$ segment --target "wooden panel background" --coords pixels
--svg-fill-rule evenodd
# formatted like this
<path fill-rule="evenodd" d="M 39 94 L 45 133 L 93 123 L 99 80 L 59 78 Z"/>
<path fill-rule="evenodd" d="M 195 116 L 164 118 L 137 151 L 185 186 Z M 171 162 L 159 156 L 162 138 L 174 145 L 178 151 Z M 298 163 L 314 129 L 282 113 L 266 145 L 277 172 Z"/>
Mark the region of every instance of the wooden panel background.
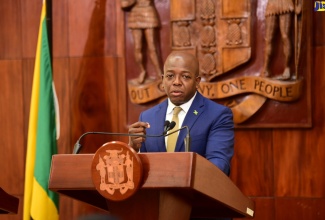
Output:
<path fill-rule="evenodd" d="M 125 60 L 131 59 L 132 53 L 125 50 L 125 42 L 129 42 L 129 33 L 125 26 L 124 12 L 120 9 L 120 0 L 89 0 L 69 1 L 53 1 L 53 72 L 60 105 L 61 136 L 58 142 L 59 153 L 70 153 L 76 140 L 83 132 L 91 130 L 101 130 L 126 133 L 128 125 L 138 118 L 130 106 L 127 95 L 126 81 Z M 325 12 L 313 12 L 312 45 L 312 85 L 311 90 L 313 127 L 308 129 L 291 128 L 287 129 L 258 129 L 236 130 L 235 156 L 232 162 L 231 178 L 242 191 L 256 202 L 255 220 L 314 219 L 325 219 L 325 151 L 324 147 L 325 143 L 325 102 L 322 94 L 325 83 Z M 0 186 L 8 192 L 20 198 L 19 214 L 15 215 L 1 215 L 0 219 L 18 220 L 22 218 L 25 160 L 29 111 L 32 80 L 37 37 L 42 0 L 12 0 L 10 1 L 0 1 L 0 73 L 1 80 L 0 94 L 0 149 L 0 167 L 1 171 Z M 87 205 L 62 196 L 60 204 L 61 219 L 76 219 L 86 215 L 103 212 Z M 90 136 L 83 140 L 83 152 L 92 152 L 103 142 L 114 140 L 127 141 L 127 138 Z M 169 0 L 155 0 L 158 11 L 169 5 Z M 161 34 L 158 39 L 165 42 L 169 40 L 169 35 Z M 168 21 L 163 21 L 164 28 L 168 28 Z M 163 58 L 167 56 L 168 50 L 163 52 Z M 268 0 L 259 0 L 260 4 Z M 170 15 L 161 15 L 164 19 Z"/>

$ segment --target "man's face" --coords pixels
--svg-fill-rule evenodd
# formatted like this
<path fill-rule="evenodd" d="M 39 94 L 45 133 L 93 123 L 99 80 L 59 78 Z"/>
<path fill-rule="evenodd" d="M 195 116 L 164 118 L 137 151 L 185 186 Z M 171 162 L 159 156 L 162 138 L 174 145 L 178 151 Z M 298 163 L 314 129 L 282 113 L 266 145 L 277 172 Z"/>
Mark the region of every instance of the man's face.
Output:
<path fill-rule="evenodd" d="M 186 57 L 176 55 L 176 56 L 169 57 L 166 61 L 164 68 L 164 74 L 162 77 L 162 81 L 164 89 L 171 102 L 177 106 L 181 105 L 181 104 L 185 103 L 191 99 L 195 93 L 198 87 L 200 81 L 200 77 L 196 74 L 198 71 L 198 67 L 191 57 Z"/>

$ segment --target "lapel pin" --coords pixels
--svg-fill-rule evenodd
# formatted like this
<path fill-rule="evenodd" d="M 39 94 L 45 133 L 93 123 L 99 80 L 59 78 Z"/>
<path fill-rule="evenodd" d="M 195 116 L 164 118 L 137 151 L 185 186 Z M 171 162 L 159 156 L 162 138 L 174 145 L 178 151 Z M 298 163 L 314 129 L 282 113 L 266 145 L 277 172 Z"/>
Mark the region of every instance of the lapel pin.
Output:
<path fill-rule="evenodd" d="M 196 115 L 198 114 L 198 113 L 195 109 L 193 113 Z"/>

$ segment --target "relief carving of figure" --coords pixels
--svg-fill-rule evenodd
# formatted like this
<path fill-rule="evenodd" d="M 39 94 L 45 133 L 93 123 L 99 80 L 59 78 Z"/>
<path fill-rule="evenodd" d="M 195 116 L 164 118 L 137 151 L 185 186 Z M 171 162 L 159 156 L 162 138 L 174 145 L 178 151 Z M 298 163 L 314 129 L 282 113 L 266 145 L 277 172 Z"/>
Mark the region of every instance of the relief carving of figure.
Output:
<path fill-rule="evenodd" d="M 299 14 L 301 10 L 301 6 L 295 6 L 292 0 L 269 0 L 267 4 L 265 15 L 265 22 L 266 26 L 265 41 L 264 64 L 261 76 L 270 77 L 271 74 L 269 68 L 270 63 L 270 59 L 272 52 L 272 47 L 276 45 L 272 45 L 272 41 L 274 37 L 275 28 L 279 26 L 283 47 L 283 52 L 285 57 L 284 62 L 285 68 L 282 75 L 276 77 L 276 79 L 284 80 L 288 80 L 291 76 L 290 67 L 290 62 L 292 54 L 292 43 L 290 38 L 290 34 L 292 19 L 292 15 L 294 11 Z"/>
<path fill-rule="evenodd" d="M 153 0 L 121 0 L 123 10 L 124 9 L 131 9 L 128 18 L 128 27 L 132 32 L 134 43 L 135 60 L 138 65 L 140 69 L 140 73 L 137 80 L 141 85 L 146 79 L 147 72 L 144 66 L 144 61 L 143 57 L 145 56 L 143 49 L 143 38 L 145 38 L 148 48 L 149 56 L 154 67 L 156 72 L 156 78 L 160 78 L 162 73 L 162 69 L 161 69 L 158 56 L 158 52 L 156 47 L 155 34 L 155 29 L 160 26 L 158 14 L 154 5 Z"/>

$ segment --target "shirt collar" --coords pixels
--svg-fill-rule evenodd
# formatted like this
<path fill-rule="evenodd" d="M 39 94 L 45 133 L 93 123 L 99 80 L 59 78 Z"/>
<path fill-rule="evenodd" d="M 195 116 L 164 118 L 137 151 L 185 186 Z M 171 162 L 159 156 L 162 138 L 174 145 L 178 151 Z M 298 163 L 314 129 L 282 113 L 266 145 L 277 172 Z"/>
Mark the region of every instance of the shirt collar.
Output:
<path fill-rule="evenodd" d="M 195 92 L 194 96 L 187 102 L 179 106 L 179 107 L 183 108 L 182 109 L 185 113 L 186 114 L 188 112 L 191 105 L 197 93 L 198 92 Z M 170 100 L 169 98 L 168 100 L 168 104 L 167 111 L 166 113 L 168 114 L 172 113 L 173 110 L 175 106 Z"/>

